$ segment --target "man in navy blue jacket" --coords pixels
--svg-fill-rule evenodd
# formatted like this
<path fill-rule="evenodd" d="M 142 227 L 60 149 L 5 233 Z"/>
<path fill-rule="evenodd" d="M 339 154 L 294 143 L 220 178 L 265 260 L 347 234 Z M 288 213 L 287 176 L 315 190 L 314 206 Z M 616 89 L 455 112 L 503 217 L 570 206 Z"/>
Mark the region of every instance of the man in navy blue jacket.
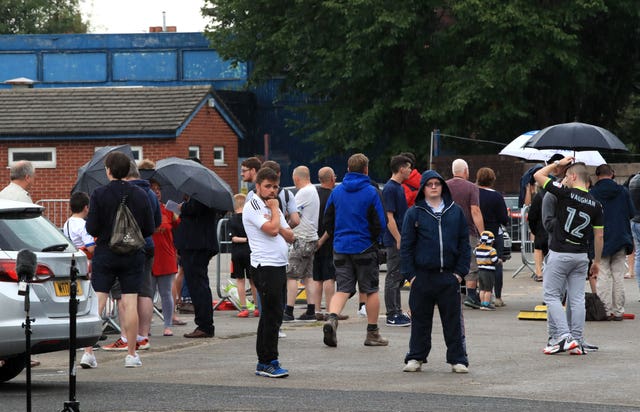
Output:
<path fill-rule="evenodd" d="M 359 153 L 351 156 L 348 161 L 348 171 L 341 184 L 334 189 L 328 199 L 323 222 L 326 232 L 333 237 L 334 261 L 336 276 L 337 290 L 330 302 L 328 320 L 323 326 L 324 342 L 327 346 L 337 347 L 337 336 L 338 316 L 349 298 L 356 292 L 356 281 L 360 292 L 367 294 L 366 310 L 368 315 L 367 336 L 363 345 L 370 346 L 387 346 L 389 341 L 379 335 L 378 320 L 380 303 L 379 298 L 379 268 L 377 258 L 377 242 L 386 224 L 385 214 L 380 196 L 375 188 L 371 185 L 368 175 L 368 158 L 363 154 Z"/>
<path fill-rule="evenodd" d="M 597 279 L 596 288 L 598 297 L 602 300 L 610 320 L 623 320 L 625 298 L 624 289 L 624 274 L 627 270 L 625 266 L 626 260 L 626 255 L 633 252 L 633 240 L 631 232 L 630 221 L 635 215 L 635 210 L 628 189 L 612 180 L 615 176 L 614 170 L 607 164 L 602 164 L 596 168 L 596 175 L 598 180 L 595 185 L 591 188 L 590 193 L 602 204 L 604 223 L 604 239 L 600 269 Z"/>
<path fill-rule="evenodd" d="M 462 209 L 453 202 L 449 189 L 444 179 L 436 171 L 428 170 L 423 173 L 415 205 L 407 211 L 403 222 L 400 253 L 401 259 L 401 272 L 404 278 L 411 281 L 409 301 L 412 317 L 409 351 L 405 357 L 404 372 L 416 372 L 421 370 L 421 365 L 426 362 L 431 348 L 431 335 L 434 307 L 438 306 L 447 350 L 446 361 L 451 364 L 453 373 L 468 373 L 468 361 L 462 337 L 460 283 L 468 272 L 471 253 L 468 235 L 468 227 Z"/>
<path fill-rule="evenodd" d="M 194 198 L 190 198 L 181 204 L 180 211 L 181 222 L 178 226 L 174 242 L 179 255 L 184 272 L 184 276 L 194 307 L 196 328 L 192 332 L 183 335 L 187 338 L 208 338 L 214 336 L 212 297 L 208 275 L 208 266 L 211 258 L 218 253 L 218 245 L 216 232 L 218 219 L 222 212 L 208 207 Z"/>

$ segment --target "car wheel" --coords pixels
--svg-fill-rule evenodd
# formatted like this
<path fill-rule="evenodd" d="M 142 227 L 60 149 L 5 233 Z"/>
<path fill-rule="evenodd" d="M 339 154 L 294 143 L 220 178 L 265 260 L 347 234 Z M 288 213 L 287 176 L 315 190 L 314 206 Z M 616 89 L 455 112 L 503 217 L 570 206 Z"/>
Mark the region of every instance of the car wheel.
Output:
<path fill-rule="evenodd" d="M 26 359 L 25 353 L 17 356 L 3 360 L 4 364 L 0 368 L 0 382 L 4 382 L 8 381 L 12 379 L 22 372 L 26 365 L 25 361 Z"/>

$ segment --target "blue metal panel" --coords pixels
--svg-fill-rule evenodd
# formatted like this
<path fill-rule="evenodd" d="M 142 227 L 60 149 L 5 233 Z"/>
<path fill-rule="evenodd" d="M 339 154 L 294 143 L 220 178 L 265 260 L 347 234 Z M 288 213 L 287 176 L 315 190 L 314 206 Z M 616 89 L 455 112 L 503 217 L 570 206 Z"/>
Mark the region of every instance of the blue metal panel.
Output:
<path fill-rule="evenodd" d="M 183 52 L 183 80 L 223 79 L 246 79 L 247 74 L 246 69 L 246 64 L 241 63 L 235 67 L 231 66 L 230 62 L 222 60 L 218 53 L 213 50 L 194 50 Z"/>
<path fill-rule="evenodd" d="M 194 48 L 208 49 L 210 45 L 202 33 L 148 33 L 146 34 L 70 34 L 48 35 L 0 35 L 0 50 L 6 51 L 25 50 L 51 50 L 55 51 L 66 50 L 73 50 L 77 51 L 102 49 L 119 50 L 143 49 Z"/>
<path fill-rule="evenodd" d="M 95 52 L 91 53 L 43 53 L 43 81 L 48 82 L 103 82 L 107 80 L 107 54 L 104 52 Z"/>
<path fill-rule="evenodd" d="M 20 77 L 25 77 L 33 80 L 37 80 L 37 55 L 33 53 L 0 53 L 0 82 Z"/>
<path fill-rule="evenodd" d="M 154 80 L 158 81 L 177 80 L 177 54 L 175 51 L 153 52 L 136 51 L 134 52 L 123 52 L 113 53 L 113 81 L 146 80 Z"/>

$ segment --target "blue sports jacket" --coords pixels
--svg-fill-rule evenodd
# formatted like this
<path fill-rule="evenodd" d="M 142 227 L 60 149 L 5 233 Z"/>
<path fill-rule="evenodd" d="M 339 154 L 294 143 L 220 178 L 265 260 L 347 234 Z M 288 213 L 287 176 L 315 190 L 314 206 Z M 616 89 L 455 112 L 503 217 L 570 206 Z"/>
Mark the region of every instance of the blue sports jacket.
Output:
<path fill-rule="evenodd" d="M 400 271 L 406 280 L 422 273 L 437 272 L 455 273 L 463 277 L 469 272 L 471 253 L 469 241 L 468 228 L 462 209 L 453 202 L 449 189 L 444 179 L 436 172 L 432 170 L 427 170 L 422 175 L 415 205 L 409 209 L 405 215 L 402 227 L 400 252 L 401 260 Z M 442 213 L 434 213 L 425 201 L 424 190 L 425 183 L 432 178 L 438 178 L 442 184 L 442 198 L 444 202 L 444 208 Z"/>
<path fill-rule="evenodd" d="M 380 195 L 372 185 L 369 176 L 360 173 L 350 172 L 345 175 L 341 184 L 333 189 L 327 202 L 323 223 L 328 234 L 333 236 L 333 245 L 335 253 L 348 254 L 360 254 L 377 245 L 380 236 L 386 225 L 386 218 Z"/>

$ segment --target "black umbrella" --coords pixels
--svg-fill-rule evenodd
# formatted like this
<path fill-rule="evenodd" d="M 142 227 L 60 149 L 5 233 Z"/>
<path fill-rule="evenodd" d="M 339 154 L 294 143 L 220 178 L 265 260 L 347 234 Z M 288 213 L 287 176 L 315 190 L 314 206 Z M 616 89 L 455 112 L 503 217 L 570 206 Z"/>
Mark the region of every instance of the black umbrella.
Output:
<path fill-rule="evenodd" d="M 233 193 L 229 185 L 214 172 L 199 163 L 192 160 L 170 157 L 156 162 L 156 172 L 149 178 L 157 181 L 161 186 L 163 193 L 163 200 L 169 200 L 164 198 L 165 189 L 169 189 L 169 194 L 173 188 L 177 193 L 176 198 L 170 198 L 177 202 L 182 202 L 182 194 L 187 195 L 199 201 L 209 207 L 225 211 L 233 211 Z"/>
<path fill-rule="evenodd" d="M 106 172 L 104 162 L 105 157 L 112 151 L 119 151 L 123 153 L 133 160 L 134 158 L 130 145 L 127 144 L 118 146 L 106 146 L 96 150 L 91 160 L 78 169 L 78 178 L 71 191 L 72 194 L 79 191 L 83 191 L 91 195 L 94 190 L 98 187 L 108 184 L 109 182 Z"/>
<path fill-rule="evenodd" d="M 618 151 L 628 151 L 624 143 L 610 131 L 600 127 L 588 124 L 575 122 L 550 126 L 535 134 L 525 146 L 540 149 L 567 149 L 576 151 L 593 150 Z"/>

